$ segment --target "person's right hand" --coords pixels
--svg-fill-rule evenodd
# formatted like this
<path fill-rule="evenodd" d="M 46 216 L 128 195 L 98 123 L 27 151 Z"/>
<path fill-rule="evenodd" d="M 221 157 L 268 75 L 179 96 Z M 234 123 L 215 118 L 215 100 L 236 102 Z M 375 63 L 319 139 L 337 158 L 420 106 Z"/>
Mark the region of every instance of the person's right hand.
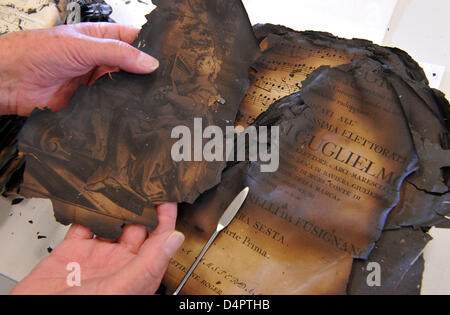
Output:
<path fill-rule="evenodd" d="M 0 36 L 0 115 L 15 114 L 25 116 L 29 115 L 34 108 L 42 108 L 47 107 L 56 111 L 67 105 L 74 92 L 82 84 L 90 84 L 102 75 L 108 72 L 115 71 L 119 68 L 126 71 L 139 74 L 145 74 L 153 72 L 159 65 L 156 59 L 138 50 L 130 45 L 135 39 L 140 30 L 133 27 L 115 24 L 103 23 L 83 23 L 75 25 L 65 25 L 48 29 L 16 32 Z"/>

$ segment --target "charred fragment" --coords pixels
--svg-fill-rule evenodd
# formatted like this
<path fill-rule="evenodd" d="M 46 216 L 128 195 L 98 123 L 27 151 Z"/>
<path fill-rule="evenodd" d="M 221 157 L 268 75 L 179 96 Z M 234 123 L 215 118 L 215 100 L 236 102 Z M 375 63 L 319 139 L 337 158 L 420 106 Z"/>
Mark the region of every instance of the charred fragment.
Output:
<path fill-rule="evenodd" d="M 208 262 L 232 273 L 239 274 L 242 282 L 253 285 L 257 294 L 337 294 L 345 292 L 353 258 L 366 259 L 381 236 L 387 214 L 398 203 L 402 181 L 417 168 L 417 159 L 406 119 L 391 87 L 377 84 L 361 75 L 380 65 L 367 58 L 350 64 L 333 68 L 323 66 L 307 77 L 300 92 L 280 99 L 255 120 L 254 126 L 280 126 L 279 148 L 281 155 L 279 170 L 273 173 L 260 173 L 257 162 L 237 164 L 226 171 L 218 187 L 181 213 L 181 220 L 188 223 L 177 227 L 188 236 L 183 248 L 193 250 L 194 254 L 189 257 L 180 252 L 174 259 L 181 264 L 189 266 L 209 234 L 197 232 L 195 225 L 209 232 L 229 199 L 245 186 L 250 187 L 250 195 L 237 218 L 208 254 Z M 170 289 L 183 274 L 175 266 L 170 266 L 166 284 Z M 206 294 L 211 288 L 193 285 L 185 290 L 186 294 Z M 200 266 L 196 271 L 201 278 L 209 278 L 209 283 L 221 278 L 211 276 L 207 267 Z M 224 292 L 231 294 L 246 294 L 245 289 L 228 283 Z M 386 75 L 381 71 L 373 75 L 380 83 Z M 259 268 L 272 277 L 259 277 Z M 381 121 L 386 124 L 382 131 L 378 128 Z M 247 257 L 237 264 L 236 257 Z M 271 143 L 272 148 L 278 147 L 278 143 Z"/>
<path fill-rule="evenodd" d="M 249 21 L 241 1 L 218 0 L 206 1 L 171 0 L 153 2 L 158 6 L 148 17 L 149 22 L 145 25 L 133 45 L 160 60 L 160 68 L 152 75 L 136 75 L 122 72 L 114 75 L 114 79 L 104 78 L 91 87 L 82 88 L 74 95 L 69 106 L 56 115 L 48 111 L 34 111 L 20 135 L 20 149 L 28 154 L 22 192 L 27 196 L 40 196 L 52 199 L 57 219 L 64 224 L 75 222 L 83 224 L 101 236 L 115 238 L 120 235 L 122 223 L 140 223 L 151 229 L 157 224 L 155 206 L 164 202 L 193 202 L 201 193 L 217 184 L 225 163 L 190 162 L 176 163 L 171 159 L 171 149 L 176 140 L 171 137 L 172 128 L 180 125 L 191 127 L 195 117 L 202 117 L 205 125 L 224 126 L 235 118 L 240 103 L 248 87 L 248 70 L 259 52 Z"/>
<path fill-rule="evenodd" d="M 252 192 L 232 225 L 223 232 L 196 272 L 201 281 L 191 280 L 182 292 L 193 294 L 315 294 L 324 293 L 377 294 L 396 293 L 417 294 L 423 267 L 421 252 L 430 238 L 423 231 L 400 227 L 449 226 L 450 201 L 450 106 L 442 93 L 429 88 L 424 72 L 410 56 L 399 49 L 382 47 L 365 40 L 345 40 L 322 32 L 297 32 L 281 26 L 256 25 L 254 39 L 241 1 L 154 0 L 158 6 L 133 45 L 159 58 L 162 67 L 151 76 L 138 76 L 126 73 L 114 74 L 114 81 L 104 78 L 92 87 L 79 90 L 68 108 L 57 114 L 36 111 L 21 135 L 21 149 L 28 154 L 23 192 L 28 196 L 40 196 L 53 199 L 57 220 L 65 224 L 76 222 L 89 226 L 99 236 L 117 238 L 124 223 L 141 223 L 151 229 L 156 225 L 155 205 L 167 201 L 183 202 L 177 228 L 186 234 L 185 245 L 172 261 L 164 281 L 170 291 L 177 285 L 214 229 L 223 209 L 244 186 L 249 186 Z M 231 162 L 223 173 L 224 163 L 195 162 L 174 164 L 170 156 L 170 130 L 177 125 L 192 126 L 194 116 L 221 127 L 233 122 L 242 99 L 236 124 L 243 126 L 280 126 L 280 143 L 268 143 L 271 148 L 280 148 L 280 167 L 275 173 L 260 173 L 261 161 Z M 23 168 L 22 160 L 18 159 L 13 126 L 0 127 L 1 134 L 12 132 L 0 146 L 0 186 L 10 191 L 22 178 L 12 171 Z M 365 267 L 368 261 L 378 262 L 383 269 L 381 287 L 367 288 Z M 254 60 L 250 85 L 247 79 L 249 66 Z"/>

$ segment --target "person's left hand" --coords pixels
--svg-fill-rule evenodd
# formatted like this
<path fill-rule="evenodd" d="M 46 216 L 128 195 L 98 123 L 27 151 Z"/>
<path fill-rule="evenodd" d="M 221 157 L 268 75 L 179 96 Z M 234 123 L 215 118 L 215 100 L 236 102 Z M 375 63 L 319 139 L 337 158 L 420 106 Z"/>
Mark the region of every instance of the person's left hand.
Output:
<path fill-rule="evenodd" d="M 65 240 L 22 281 L 13 289 L 12 294 L 154 294 L 158 288 L 171 258 L 184 241 L 183 234 L 174 231 L 177 212 L 177 205 L 172 203 L 159 206 L 157 210 L 159 221 L 157 228 L 148 236 L 146 228 L 138 225 L 127 225 L 122 235 L 118 241 L 114 242 L 93 238 L 93 234 L 87 229 L 79 225 L 73 225 L 70 229 Z M 81 287 L 69 287 L 67 280 L 70 272 L 65 269 L 69 263 L 78 263 L 81 271 Z"/>
<path fill-rule="evenodd" d="M 0 36 L 0 115 L 8 114 L 29 115 L 34 108 L 42 108 L 47 107 L 55 112 L 67 105 L 74 92 L 82 84 L 88 85 L 106 73 L 115 71 L 119 69 L 138 74 L 145 74 L 153 72 L 159 65 L 156 59 L 138 50 L 130 45 L 139 33 L 139 29 L 124 25 L 105 23 L 82 23 L 74 25 L 64 25 L 48 29 L 16 32 Z"/>

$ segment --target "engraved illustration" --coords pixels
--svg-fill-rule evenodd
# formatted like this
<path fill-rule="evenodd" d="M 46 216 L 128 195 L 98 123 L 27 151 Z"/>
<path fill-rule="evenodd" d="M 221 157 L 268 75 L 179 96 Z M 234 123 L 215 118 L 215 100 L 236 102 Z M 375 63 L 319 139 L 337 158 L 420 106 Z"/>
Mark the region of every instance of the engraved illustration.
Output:
<path fill-rule="evenodd" d="M 203 118 L 203 123 L 224 127 L 235 119 L 238 107 L 248 86 L 248 71 L 259 52 L 251 27 L 241 1 L 170 0 L 156 3 L 159 7 L 148 16 L 149 23 L 145 25 L 135 41 L 134 46 L 160 59 L 160 67 L 155 74 L 139 76 L 123 72 L 101 79 L 91 87 L 80 88 L 67 108 L 56 114 L 46 111 L 36 111 L 28 121 L 21 134 L 20 149 L 27 153 L 27 157 L 23 191 L 28 196 L 44 196 L 54 200 L 56 217 L 63 223 L 75 222 L 83 223 L 104 236 L 118 236 L 123 223 L 140 223 L 152 228 L 156 225 L 155 206 L 164 202 L 193 202 L 200 194 L 218 183 L 225 162 L 174 162 L 169 154 L 175 139 L 171 139 L 171 130 L 178 125 L 192 125 L 195 118 Z"/>

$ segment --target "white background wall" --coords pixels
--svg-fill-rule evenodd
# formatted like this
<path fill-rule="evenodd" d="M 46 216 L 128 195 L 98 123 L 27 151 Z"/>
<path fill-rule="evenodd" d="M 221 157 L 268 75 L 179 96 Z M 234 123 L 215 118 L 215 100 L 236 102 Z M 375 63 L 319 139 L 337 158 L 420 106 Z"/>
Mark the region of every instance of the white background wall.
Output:
<path fill-rule="evenodd" d="M 405 50 L 414 58 L 421 61 L 444 66 L 446 69 L 440 88 L 445 93 L 450 96 L 450 1 L 446 0 L 398 0 L 398 4 L 395 10 L 390 23 L 389 29 L 384 40 L 384 45 L 396 46 Z"/>

